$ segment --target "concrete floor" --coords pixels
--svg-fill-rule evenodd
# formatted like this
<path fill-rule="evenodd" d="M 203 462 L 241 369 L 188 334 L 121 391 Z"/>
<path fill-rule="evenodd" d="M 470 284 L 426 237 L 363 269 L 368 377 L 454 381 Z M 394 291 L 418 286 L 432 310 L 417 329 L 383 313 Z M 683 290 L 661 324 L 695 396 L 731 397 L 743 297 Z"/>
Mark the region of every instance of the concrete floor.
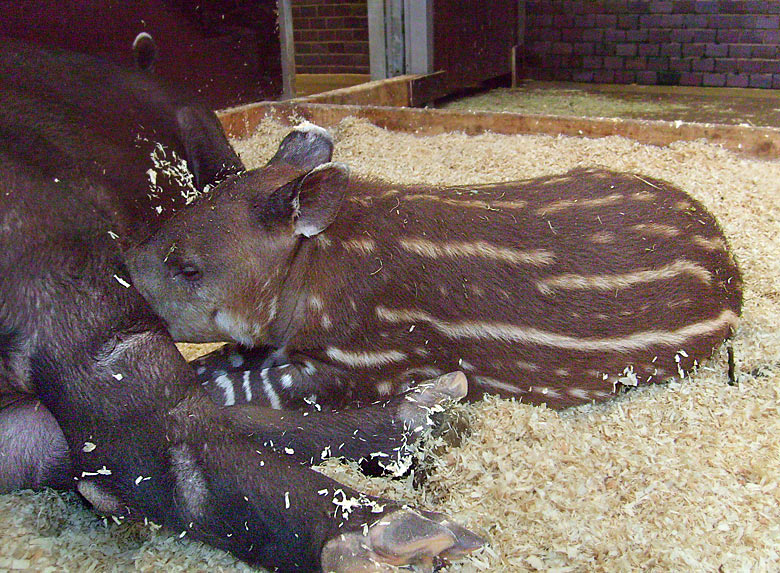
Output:
<path fill-rule="evenodd" d="M 560 115 L 586 117 L 615 117 L 640 119 L 780 127 L 780 90 L 725 88 L 705 88 L 627 85 L 580 84 L 559 82 L 525 81 L 516 88 L 500 88 L 464 95 L 441 102 L 439 108 L 478 111 L 508 111 L 527 114 Z"/>

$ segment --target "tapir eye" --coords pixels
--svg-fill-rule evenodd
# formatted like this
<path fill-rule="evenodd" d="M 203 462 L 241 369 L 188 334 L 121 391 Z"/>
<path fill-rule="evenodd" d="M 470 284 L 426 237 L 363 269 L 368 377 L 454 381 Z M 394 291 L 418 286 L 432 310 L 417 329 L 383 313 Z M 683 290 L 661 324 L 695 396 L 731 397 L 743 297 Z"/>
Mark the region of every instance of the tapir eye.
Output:
<path fill-rule="evenodd" d="M 196 281 L 200 279 L 202 275 L 201 271 L 193 265 L 187 264 L 181 267 L 180 273 L 183 277 L 189 281 Z"/>
<path fill-rule="evenodd" d="M 199 280 L 202 276 L 201 270 L 193 264 L 180 262 L 172 257 L 166 261 L 166 264 L 170 269 L 171 274 L 173 278 L 182 277 L 188 281 L 194 282 Z"/>

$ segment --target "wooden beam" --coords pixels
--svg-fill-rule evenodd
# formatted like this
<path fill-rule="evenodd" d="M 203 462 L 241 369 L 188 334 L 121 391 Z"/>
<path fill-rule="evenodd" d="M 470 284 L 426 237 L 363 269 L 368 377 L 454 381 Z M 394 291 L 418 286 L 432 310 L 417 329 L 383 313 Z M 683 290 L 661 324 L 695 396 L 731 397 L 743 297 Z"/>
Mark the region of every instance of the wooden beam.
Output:
<path fill-rule="evenodd" d="M 369 42 L 369 55 L 371 80 L 380 80 L 388 77 L 386 32 L 384 0 L 367 0 L 367 11 Z"/>
<path fill-rule="evenodd" d="M 430 135 L 456 131 L 474 135 L 487 132 L 511 135 L 518 134 L 537 134 L 564 135 L 597 138 L 618 135 L 646 144 L 665 146 L 677 141 L 707 140 L 731 150 L 762 158 L 780 158 L 780 128 L 622 119 L 527 115 L 510 113 L 476 112 L 460 112 L 446 110 L 286 102 L 282 103 L 269 102 L 244 106 L 222 112 L 220 118 L 227 133 L 233 137 L 245 137 L 252 133 L 263 117 L 270 116 L 287 123 L 293 115 L 326 127 L 335 125 L 347 117 L 363 118 L 378 126 L 391 130 Z"/>
<path fill-rule="evenodd" d="M 295 75 L 296 71 L 295 62 L 295 53 L 292 12 L 291 9 L 291 0 L 277 0 L 279 27 L 279 33 L 281 48 L 281 61 L 283 81 L 283 99 L 290 99 L 295 97 Z"/>

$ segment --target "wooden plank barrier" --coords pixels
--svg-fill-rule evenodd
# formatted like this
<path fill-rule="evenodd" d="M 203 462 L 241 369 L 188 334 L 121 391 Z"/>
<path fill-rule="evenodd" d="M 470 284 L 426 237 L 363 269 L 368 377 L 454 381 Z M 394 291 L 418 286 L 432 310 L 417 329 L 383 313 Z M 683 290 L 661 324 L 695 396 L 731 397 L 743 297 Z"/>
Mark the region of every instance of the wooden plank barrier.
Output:
<path fill-rule="evenodd" d="M 248 137 L 264 117 L 271 116 L 282 122 L 290 122 L 292 117 L 302 118 L 326 127 L 334 125 L 347 117 L 363 118 L 376 125 L 391 130 L 430 135 L 454 131 L 475 134 L 490 132 L 502 134 L 535 134 L 564 135 L 597 138 L 616 135 L 626 137 L 641 143 L 662 146 L 678 141 L 706 140 L 734 151 L 761 158 L 780 158 L 780 128 L 641 120 L 629 119 L 529 115 L 500 112 L 464 112 L 444 110 L 368 105 L 344 105 L 328 103 L 312 103 L 305 98 L 284 102 L 264 102 L 228 109 L 218 114 L 229 137 Z M 381 93 L 397 93 L 402 91 L 403 82 L 397 81 Z M 371 96 L 361 93 L 361 98 Z"/>

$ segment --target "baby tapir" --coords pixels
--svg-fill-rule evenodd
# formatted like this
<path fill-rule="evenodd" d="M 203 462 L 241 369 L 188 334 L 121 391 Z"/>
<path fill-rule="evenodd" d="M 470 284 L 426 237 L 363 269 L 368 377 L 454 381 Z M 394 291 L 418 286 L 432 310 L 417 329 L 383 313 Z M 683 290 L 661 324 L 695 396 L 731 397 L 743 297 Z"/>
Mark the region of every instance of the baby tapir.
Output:
<path fill-rule="evenodd" d="M 680 377 L 709 355 L 734 329 L 741 307 L 741 278 L 718 224 L 702 205 L 669 183 L 634 174 L 587 169 L 511 183 L 444 188 L 398 185 L 350 176 L 344 164 L 325 163 L 305 174 L 270 166 L 229 179 L 215 192 L 174 219 L 130 256 L 134 281 L 177 337 L 201 341 L 231 339 L 246 347 L 268 344 L 275 352 L 234 349 L 202 364 L 214 393 L 231 403 L 262 399 L 276 408 L 305 398 L 329 402 L 379 399 L 405 390 L 417 381 L 458 368 L 470 377 L 470 398 L 489 392 L 559 408 L 607 398 L 619 387 Z M 318 146 L 331 145 L 324 132 Z"/>
<path fill-rule="evenodd" d="M 420 563 L 429 567 L 435 558 L 454 558 L 481 545 L 481 539 L 439 514 L 402 509 L 399 503 L 363 495 L 306 467 L 331 454 L 355 460 L 402 454 L 433 421 L 431 415 L 448 399 L 465 396 L 467 383 L 461 373 L 443 376 L 418 391 L 361 409 L 332 412 L 282 412 L 254 406 L 223 408 L 208 398 L 161 322 L 130 283 L 119 244 L 136 242 L 154 230 L 161 220 L 223 177 L 243 170 L 212 113 L 193 100 L 139 72 L 130 72 L 87 56 L 45 51 L 5 41 L 0 50 L 0 437 L 0 492 L 27 487 L 77 488 L 99 511 L 130 519 L 153 521 L 272 569 L 287 571 L 374 571 L 391 564 Z M 310 170 L 306 130 L 293 133 L 269 168 Z"/>

